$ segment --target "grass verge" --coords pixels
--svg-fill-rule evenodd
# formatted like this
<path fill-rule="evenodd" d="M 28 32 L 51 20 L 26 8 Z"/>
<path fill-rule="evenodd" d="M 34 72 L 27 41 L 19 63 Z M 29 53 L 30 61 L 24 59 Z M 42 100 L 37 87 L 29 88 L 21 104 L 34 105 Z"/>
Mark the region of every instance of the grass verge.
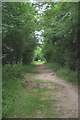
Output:
<path fill-rule="evenodd" d="M 24 65 L 20 63 L 18 64 L 8 64 L 4 66 L 3 65 L 2 73 L 2 77 L 3 81 L 6 80 L 20 78 L 18 79 L 22 78 L 23 74 L 28 73 L 35 73 L 36 71 L 34 69 L 34 65 L 30 64 L 32 65 Z"/>
<path fill-rule="evenodd" d="M 29 89 L 26 87 L 25 89 L 22 85 L 23 82 L 28 81 L 35 81 L 34 79 L 35 73 L 34 75 L 35 71 L 36 73 L 34 65 L 27 65 L 25 66 L 21 64 L 11 65 L 9 64 L 3 67 L 3 105 L 3 111 L 2 109 L 3 118 L 35 118 L 44 117 L 42 118 L 58 117 L 59 114 L 55 109 L 56 102 L 54 97 L 53 95 L 53 99 L 50 99 L 50 94 L 54 92 L 53 91 L 46 88 Z M 23 79 L 23 76 L 26 72 L 27 74 L 26 79 Z M 47 97 L 45 93 L 45 92 L 47 92 Z M 43 82 L 39 83 L 42 84 L 42 83 Z"/>
<path fill-rule="evenodd" d="M 64 67 L 61 67 L 59 64 L 55 63 L 46 63 L 47 66 L 51 68 L 54 72 L 56 72 L 57 75 L 62 78 L 65 79 L 65 80 L 77 85 L 78 83 L 78 75 L 77 71 L 72 71 Z M 80 84 L 80 83 L 79 82 L 79 84 Z"/>
<path fill-rule="evenodd" d="M 34 65 L 24 65 L 20 63 L 18 64 L 8 64 L 4 66 L 3 65 L 2 72 L 2 95 L 3 101 L 2 105 L 3 109 L 2 113 L 3 111 L 3 115 L 4 117 L 6 113 L 7 114 L 10 110 L 11 112 L 11 110 L 14 105 L 14 100 L 15 102 L 17 95 L 18 97 L 18 94 L 21 90 L 21 83 L 24 78 L 24 74 L 27 73 L 35 73 L 36 71 L 34 69 Z"/>

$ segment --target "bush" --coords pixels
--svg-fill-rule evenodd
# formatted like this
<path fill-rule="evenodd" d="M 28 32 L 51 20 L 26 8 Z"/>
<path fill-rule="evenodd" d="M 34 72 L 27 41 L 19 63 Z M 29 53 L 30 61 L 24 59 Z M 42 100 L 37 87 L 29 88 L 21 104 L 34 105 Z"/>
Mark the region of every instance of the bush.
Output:
<path fill-rule="evenodd" d="M 22 76 L 22 65 L 20 64 L 12 64 L 14 65 L 10 64 L 8 64 L 4 66 L 2 70 L 2 76 L 3 80 L 14 79 L 23 77 Z"/>
<path fill-rule="evenodd" d="M 2 79 L 5 80 L 9 80 L 14 79 L 12 80 L 23 78 L 23 74 L 27 72 L 30 72 L 28 73 L 33 72 L 34 65 L 24 65 L 20 63 L 16 64 L 8 64 L 4 66 L 3 65 L 2 74 Z"/>

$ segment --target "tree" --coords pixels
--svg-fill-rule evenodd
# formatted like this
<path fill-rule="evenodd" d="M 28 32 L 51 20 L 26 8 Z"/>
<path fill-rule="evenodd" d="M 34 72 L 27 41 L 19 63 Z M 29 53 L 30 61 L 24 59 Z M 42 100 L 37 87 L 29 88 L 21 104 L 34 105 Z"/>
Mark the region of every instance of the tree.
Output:
<path fill-rule="evenodd" d="M 45 38 L 43 51 L 46 58 L 48 62 L 56 62 L 62 65 L 63 66 L 69 67 L 71 70 L 75 70 L 77 68 L 78 54 L 78 27 L 79 29 L 78 24 L 78 3 L 67 3 L 61 2 L 63 3 L 54 3 L 56 4 L 51 3 L 51 8 L 46 10 L 42 16 L 42 24 L 44 28 L 44 32 L 43 34 Z"/>
<path fill-rule="evenodd" d="M 36 45 L 36 41 L 37 42 L 34 35 L 35 27 L 36 26 L 35 23 L 35 13 L 36 11 L 34 7 L 33 8 L 31 3 L 30 3 L 12 2 L 13 3 L 9 2 L 5 2 L 4 4 L 3 2 L 2 9 L 3 15 L 2 17 L 3 21 L 2 19 L 3 25 L 2 23 L 3 31 L 2 39 L 3 41 L 3 64 L 8 63 L 16 63 L 22 60 L 25 63 L 30 62 L 32 58 L 32 55 Z"/>

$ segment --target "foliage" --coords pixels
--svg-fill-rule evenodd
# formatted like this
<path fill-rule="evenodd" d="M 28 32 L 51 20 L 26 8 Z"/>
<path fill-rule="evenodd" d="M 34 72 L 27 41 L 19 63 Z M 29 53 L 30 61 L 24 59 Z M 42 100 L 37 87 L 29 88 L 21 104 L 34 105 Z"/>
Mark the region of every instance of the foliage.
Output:
<path fill-rule="evenodd" d="M 46 63 L 46 65 L 50 67 L 53 71 L 55 71 L 58 76 L 66 80 L 67 81 L 72 83 L 78 85 L 78 82 L 80 85 L 80 81 L 78 81 L 78 75 L 77 71 L 72 71 L 65 67 L 61 67 L 61 65 L 57 63 Z"/>
<path fill-rule="evenodd" d="M 39 60 L 37 61 L 33 61 L 32 64 L 35 65 L 40 65 L 45 63 L 47 61 L 43 61 Z"/>
<path fill-rule="evenodd" d="M 54 62 L 58 63 L 63 66 L 65 66 L 71 69 L 72 70 L 76 70 L 78 65 L 78 34 L 77 36 L 78 28 L 78 12 L 77 14 L 78 8 L 78 3 L 67 3 L 61 2 L 63 3 L 51 3 L 51 8 L 45 11 L 43 15 L 42 16 L 42 24 L 44 28 L 44 34 L 43 32 L 44 38 L 44 47 L 43 49 L 44 55 L 48 62 Z"/>
<path fill-rule="evenodd" d="M 2 72 L 3 74 L 2 75 L 3 81 L 10 80 L 15 80 L 25 78 L 22 76 L 26 73 L 36 72 L 34 70 L 33 72 L 34 65 L 24 65 L 20 63 L 16 64 L 8 64 L 3 67 Z"/>
<path fill-rule="evenodd" d="M 16 2 L 12 3 L 14 2 L 4 2 L 2 5 L 2 10 L 3 14 L 2 18 L 3 18 L 2 22 L 4 23 L 2 25 L 3 29 L 3 33 L 2 37 L 3 41 L 2 46 L 3 44 L 3 64 L 8 63 L 16 63 L 22 61 L 24 62 L 22 63 L 30 63 L 31 59 L 32 61 L 33 52 L 35 48 L 37 40 L 36 42 L 34 34 L 35 28 L 35 8 L 32 7 L 31 3 L 26 3 Z"/>
<path fill-rule="evenodd" d="M 45 116 L 43 117 L 57 117 L 59 115 L 58 111 L 55 110 L 55 105 L 57 101 L 56 101 L 54 97 L 54 99 L 50 99 L 51 93 L 53 93 L 53 90 L 51 89 L 45 88 L 29 89 L 26 87 L 27 88 L 23 88 L 22 83 L 27 81 L 31 81 L 37 84 L 38 80 L 32 79 L 34 78 L 33 73 L 35 70 L 33 65 L 28 65 L 24 66 L 21 64 L 17 64 L 11 65 L 9 64 L 3 67 L 3 87 L 2 91 L 3 95 L 3 108 L 2 110 L 3 114 L 4 119 L 5 118 L 9 117 L 9 118 L 13 117 L 16 118 L 20 117 L 21 118 L 31 118 L 36 117 L 38 111 L 43 112 L 41 113 Z M 26 75 L 26 78 L 22 79 L 22 76 L 19 75 L 21 75 L 25 73 L 25 72 L 30 73 Z M 40 80 L 38 84 L 42 84 L 43 86 L 43 82 L 41 81 Z M 42 99 L 46 97 L 49 96 L 49 98 L 47 99 Z M 48 92 L 47 96 L 46 96 L 45 92 Z M 53 112 L 48 112 L 51 110 Z M 54 107 L 51 106 L 53 105 Z M 54 92 L 56 92 L 55 90 Z"/>
<path fill-rule="evenodd" d="M 42 61 L 46 61 L 45 60 L 43 53 L 42 54 L 43 45 L 39 44 L 38 45 L 34 51 L 34 56 L 33 61 L 38 61 L 38 60 Z"/>
<path fill-rule="evenodd" d="M 3 77 L 2 75 L 3 81 L 6 80 L 10 79 L 10 80 L 14 79 L 12 80 L 19 78 L 23 77 L 22 76 L 22 66 L 20 64 L 16 64 L 12 65 L 10 64 L 5 65 L 3 68 L 3 72 L 2 70 L 3 73 Z"/>
<path fill-rule="evenodd" d="M 42 117 L 57 117 L 61 111 L 58 111 L 59 113 L 56 112 L 55 105 L 56 101 L 51 99 L 51 93 L 53 93 L 53 89 L 40 88 L 34 89 L 23 88 L 22 86 L 22 82 L 30 81 L 34 81 L 33 73 L 37 73 L 34 68 L 35 63 L 36 64 L 41 64 L 47 61 L 47 65 L 55 71 L 57 75 L 67 80 L 77 84 L 77 78 L 78 56 L 78 43 L 77 32 L 80 27 L 78 27 L 78 12 L 77 14 L 78 8 L 78 3 L 75 3 L 71 2 L 71 3 L 67 2 L 51 3 L 53 2 L 47 3 L 37 3 L 31 4 L 33 3 L 15 2 L 3 2 L 2 5 L 2 23 L 3 31 L 2 36 L 3 42 L 2 40 L 3 64 L 4 65 L 2 70 L 3 86 L 3 117 L 17 117 L 17 118 L 21 117 L 25 118 L 28 117 L 33 118 L 31 117 L 36 117 L 36 113 L 40 115 L 41 113 Z M 38 44 L 35 33 L 38 30 L 43 30 L 44 32 L 43 31 L 44 40 L 41 45 L 39 44 Z M 45 8 L 44 12 L 40 13 L 40 11 L 35 10 L 38 9 L 43 10 L 41 9 Z M 25 73 L 30 73 L 26 75 L 26 79 L 23 79 Z M 33 61 L 33 65 L 28 65 Z M 42 60 L 43 61 L 38 61 L 38 60 Z M 37 79 L 36 84 L 38 81 Z M 40 80 L 39 83 L 37 84 L 40 84 Z"/>
<path fill-rule="evenodd" d="M 68 3 L 63 2 L 57 3 L 42 3 L 36 4 L 38 3 L 33 4 L 29 3 L 6 3 L 4 2 L 2 7 L 3 15 L 3 64 L 10 63 L 17 63 L 21 61 L 25 64 L 28 63 L 29 63 L 34 59 L 44 59 L 44 58 L 45 57 L 48 62 L 52 62 L 56 61 L 56 63 L 58 63 L 63 66 L 65 66 L 72 70 L 76 70 L 78 66 L 78 37 L 77 33 L 79 28 L 78 25 L 78 12 L 77 14 L 78 8 L 78 3 Z M 35 31 L 39 29 L 44 31 L 43 34 L 44 38 L 43 45 L 41 46 L 38 45 L 37 42 L 35 34 Z M 41 14 L 39 10 L 38 13 L 36 9 L 42 9 L 42 7 L 45 7 L 44 13 L 43 11 Z M 43 58 L 43 53 L 44 55 L 44 57 Z"/>

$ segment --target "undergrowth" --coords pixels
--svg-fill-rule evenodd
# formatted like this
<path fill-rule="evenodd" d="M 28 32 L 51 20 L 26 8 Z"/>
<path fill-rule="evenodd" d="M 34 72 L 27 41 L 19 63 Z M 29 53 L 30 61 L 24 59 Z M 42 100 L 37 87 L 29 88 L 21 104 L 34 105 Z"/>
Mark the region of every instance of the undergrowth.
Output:
<path fill-rule="evenodd" d="M 3 67 L 3 98 L 3 100 L 2 107 L 3 105 L 2 113 L 4 118 L 8 118 L 6 117 L 13 118 L 33 118 L 34 116 L 34 119 L 39 112 L 44 116 L 42 117 L 56 117 L 60 114 L 55 110 L 55 103 L 56 105 L 55 97 L 54 99 L 50 99 L 50 93 L 53 92 L 52 90 L 48 90 L 47 88 L 28 89 L 27 86 L 25 89 L 22 85 L 23 81 L 34 81 L 34 78 L 33 73 L 36 73 L 34 65 L 27 65 L 17 64 L 11 65 L 9 64 Z M 23 75 L 26 73 L 31 73 L 26 76 L 26 79 L 23 79 Z M 47 95 L 49 95 L 48 99 L 43 99 L 48 96 L 45 95 L 47 94 L 44 94 L 48 91 L 49 93 Z M 33 75 L 33 79 L 32 77 Z M 43 84 L 42 82 L 41 84 Z M 53 108 L 52 106 L 53 104 Z"/>
<path fill-rule="evenodd" d="M 62 78 L 65 79 L 65 80 L 77 85 L 79 83 L 80 85 L 80 82 L 78 80 L 78 72 L 76 71 L 72 71 L 69 69 L 64 67 L 60 67 L 62 66 L 56 63 L 46 63 L 46 65 L 50 67 L 54 72 L 56 72 L 57 75 Z"/>
<path fill-rule="evenodd" d="M 36 71 L 32 69 L 34 69 L 34 65 L 24 65 L 20 63 L 16 64 L 5 64 L 7 65 L 3 66 L 2 71 L 2 96 L 3 100 L 2 104 L 3 110 L 2 108 L 3 116 L 3 117 L 9 113 L 9 114 L 14 111 L 11 111 L 12 107 L 15 106 L 14 104 L 17 99 L 18 94 L 20 93 L 22 89 L 21 85 L 22 81 L 24 78 L 24 74 L 27 73 L 32 73 Z"/>
<path fill-rule="evenodd" d="M 4 66 L 3 65 L 2 73 L 2 77 L 3 81 L 6 80 L 11 80 L 20 79 L 21 77 L 21 80 L 23 76 L 25 73 L 29 73 L 36 72 L 33 70 L 34 66 L 35 65 L 24 65 L 20 63 L 16 64 L 8 64 Z"/>

